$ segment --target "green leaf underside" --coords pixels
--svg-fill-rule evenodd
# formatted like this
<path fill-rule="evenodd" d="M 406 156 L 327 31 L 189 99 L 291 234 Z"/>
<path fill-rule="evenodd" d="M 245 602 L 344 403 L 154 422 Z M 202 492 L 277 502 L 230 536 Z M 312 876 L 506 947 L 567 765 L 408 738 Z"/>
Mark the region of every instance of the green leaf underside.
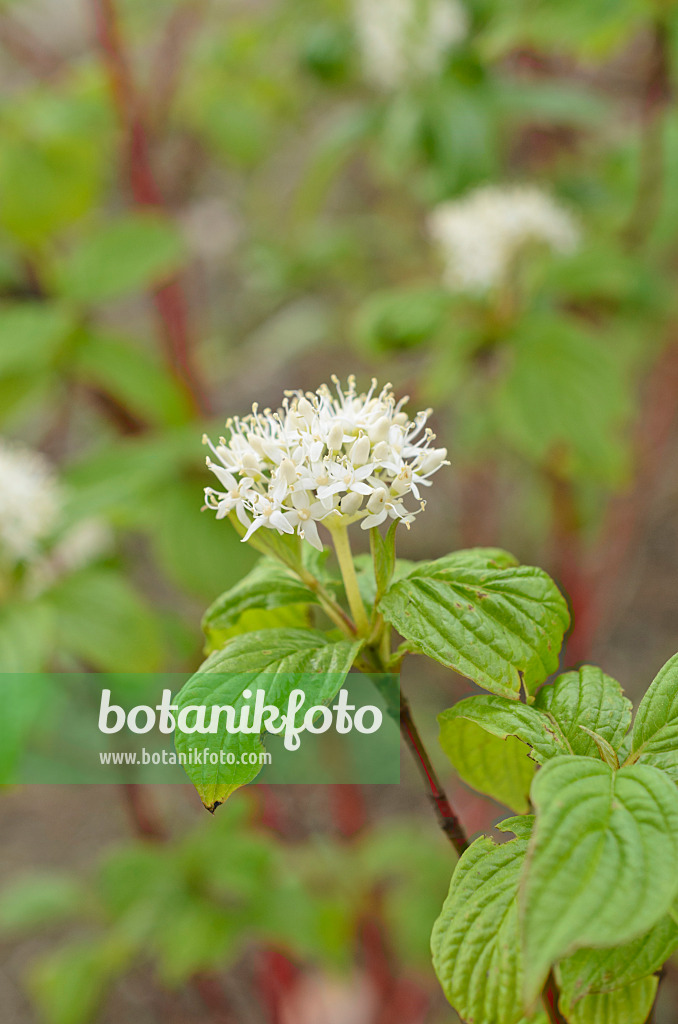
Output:
<path fill-rule="evenodd" d="M 623 694 L 620 684 L 594 666 L 584 665 L 579 670 L 562 674 L 552 683 L 542 688 L 536 696 L 535 707 L 551 717 L 555 721 L 571 753 L 597 758 L 602 757 L 594 738 L 585 732 L 584 728 L 596 733 L 611 745 L 614 750 L 618 749 L 631 723 L 632 704 Z"/>
<path fill-rule="evenodd" d="M 529 808 L 529 790 L 536 766 L 530 757 L 528 748 L 514 737 L 500 738 L 487 731 L 474 721 L 461 717 L 441 724 L 440 741 L 442 748 L 462 780 L 479 792 L 486 794 L 519 814 L 525 814 Z"/>
<path fill-rule="evenodd" d="M 238 626 L 239 621 L 244 614 L 256 610 L 274 610 L 290 605 L 317 604 L 317 596 L 283 567 L 274 563 L 268 559 L 263 559 L 244 579 L 217 598 L 207 610 L 203 618 L 203 629 L 208 639 L 212 640 L 216 635 L 225 633 Z"/>
<path fill-rule="evenodd" d="M 472 721 L 498 738 L 514 737 L 531 747 L 533 760 L 541 764 L 560 754 L 567 754 L 567 748 L 549 718 L 531 706 L 496 695 L 474 695 L 458 702 L 452 707 L 442 712 L 438 717 L 442 745 L 449 730 L 459 718 Z"/>
<path fill-rule="evenodd" d="M 558 1006 L 570 1024 L 634 1024 L 644 1024 L 647 1020 L 655 998 L 658 984 L 657 976 L 643 978 L 627 986 L 603 993 L 587 995 L 577 1002 L 571 1002 L 566 991 L 562 991 Z"/>
<path fill-rule="evenodd" d="M 559 976 L 571 1002 L 591 993 L 600 993 L 632 984 L 647 977 L 660 969 L 678 945 L 678 926 L 671 916 L 665 915 L 652 929 L 627 944 L 607 949 L 581 949 L 559 963 Z"/>
<path fill-rule="evenodd" d="M 577 948 L 592 946 L 606 947 L 626 943 L 647 931 L 665 915 L 678 887 L 678 791 L 666 776 L 650 766 L 628 766 L 615 773 L 603 761 L 564 755 L 551 761 L 535 776 L 531 796 L 538 815 L 529 851 L 527 869 L 521 889 L 522 927 L 526 967 L 525 992 L 527 1004 L 536 998 L 552 964 Z"/>
<path fill-rule="evenodd" d="M 633 731 L 633 749 L 639 763 L 649 764 L 666 771 L 674 781 L 678 782 L 678 655 L 674 655 L 662 668 L 655 678 L 642 700 L 637 711 Z"/>
<path fill-rule="evenodd" d="M 284 711 L 291 691 L 300 687 L 299 677 L 302 673 L 306 699 L 299 716 L 305 708 L 328 701 L 338 692 L 360 649 L 360 641 L 329 641 L 322 633 L 310 630 L 274 629 L 254 632 L 235 637 L 219 651 L 213 653 L 177 695 L 176 702 L 180 709 L 190 706 L 234 705 L 237 717 L 244 701 L 243 691 L 262 689 L 266 692 L 266 702 Z M 240 754 L 263 751 L 263 745 L 259 734 L 228 733 L 223 715 L 216 734 L 176 733 L 176 748 L 181 753 L 193 748 L 233 752 L 237 762 L 232 765 L 213 764 L 186 765 L 187 772 L 206 807 L 212 810 L 227 799 L 237 788 L 251 781 L 260 771 L 260 765 L 241 765 Z"/>
<path fill-rule="evenodd" d="M 517 1024 L 524 1015 L 522 1004 L 523 965 L 520 945 L 516 894 L 527 848 L 527 837 L 517 838 L 497 846 L 490 837 L 481 837 L 463 854 L 454 871 L 449 892 L 432 933 L 432 948 L 434 969 L 449 1002 L 464 1020 L 479 1024 Z"/>
<path fill-rule="evenodd" d="M 543 571 L 530 567 L 493 568 L 493 559 L 471 552 L 461 552 L 459 556 L 419 565 L 405 578 L 393 584 L 380 603 L 380 611 L 405 639 L 410 649 L 433 658 L 490 691 L 514 699 L 519 697 L 523 682 L 530 693 L 557 668 L 558 654 L 569 619 L 566 603 L 554 584 Z"/>

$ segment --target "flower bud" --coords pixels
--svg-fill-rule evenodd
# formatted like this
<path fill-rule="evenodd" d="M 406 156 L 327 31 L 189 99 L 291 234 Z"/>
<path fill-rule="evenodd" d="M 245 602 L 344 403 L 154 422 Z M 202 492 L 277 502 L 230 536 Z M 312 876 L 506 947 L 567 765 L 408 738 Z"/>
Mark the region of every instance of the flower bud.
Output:
<path fill-rule="evenodd" d="M 381 441 L 375 447 L 373 453 L 373 459 L 377 462 L 384 462 L 392 455 L 392 449 L 386 441 Z"/>
<path fill-rule="evenodd" d="M 340 506 L 341 513 L 350 517 L 359 511 L 362 504 L 363 496 L 355 492 L 350 492 L 341 499 Z"/>
<path fill-rule="evenodd" d="M 303 396 L 298 400 L 297 409 L 298 412 L 309 425 L 312 421 L 315 413 L 313 406 L 305 396 Z"/>
<path fill-rule="evenodd" d="M 297 476 L 297 471 L 295 465 L 290 458 L 284 457 L 280 464 L 280 472 L 285 481 L 289 484 L 296 482 Z"/>
<path fill-rule="evenodd" d="M 432 473 L 439 469 L 447 457 L 447 448 L 443 448 L 433 449 L 427 452 L 422 456 L 420 464 L 417 468 L 418 473 L 425 475 Z"/>
<path fill-rule="evenodd" d="M 367 510 L 372 514 L 380 512 L 383 508 L 389 496 L 387 490 L 383 487 L 378 487 L 370 497 L 367 504 Z"/>
<path fill-rule="evenodd" d="M 340 450 L 342 446 L 344 433 L 343 426 L 340 422 L 335 422 L 328 433 L 327 442 L 328 448 L 332 451 L 336 451 Z"/>
<path fill-rule="evenodd" d="M 361 435 L 353 444 L 350 451 L 349 456 L 351 462 L 354 467 L 359 467 L 366 464 L 368 460 L 371 446 L 369 437 L 366 435 Z"/>
<path fill-rule="evenodd" d="M 386 416 L 382 416 L 373 424 L 368 429 L 368 434 L 371 441 L 375 444 L 386 441 L 388 437 L 390 428 L 390 419 Z"/>

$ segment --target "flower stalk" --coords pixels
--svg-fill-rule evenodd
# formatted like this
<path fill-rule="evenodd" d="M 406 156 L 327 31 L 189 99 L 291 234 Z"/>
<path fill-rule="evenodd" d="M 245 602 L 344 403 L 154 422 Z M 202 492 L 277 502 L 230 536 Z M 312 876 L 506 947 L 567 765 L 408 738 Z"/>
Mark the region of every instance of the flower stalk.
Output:
<path fill-rule="evenodd" d="M 364 636 L 368 634 L 370 625 L 366 610 L 361 596 L 347 528 L 342 522 L 327 523 L 325 523 L 330 532 L 341 573 L 348 603 L 351 613 L 359 634 Z"/>

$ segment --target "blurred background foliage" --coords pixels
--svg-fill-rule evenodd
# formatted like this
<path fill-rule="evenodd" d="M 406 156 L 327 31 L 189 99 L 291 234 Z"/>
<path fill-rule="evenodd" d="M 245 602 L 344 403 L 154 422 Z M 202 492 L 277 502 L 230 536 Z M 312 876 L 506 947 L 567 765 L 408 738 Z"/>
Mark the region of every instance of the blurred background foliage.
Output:
<path fill-rule="evenodd" d="M 671 0 L 442 0 L 441 31 L 430 33 L 433 4 L 411 0 L 1 0 L 0 25 L 0 665 L 5 670 L 189 671 L 201 659 L 200 616 L 205 606 L 250 568 L 254 559 L 227 525 L 199 512 L 205 476 L 200 436 L 253 402 L 276 405 L 285 387 L 314 387 L 332 373 L 391 381 L 419 407 L 430 404 L 453 467 L 436 480 L 425 519 L 404 538 L 402 554 L 431 558 L 452 545 L 500 544 L 552 572 L 567 590 L 576 619 L 565 662 L 600 656 L 631 692 L 675 651 L 678 538 L 675 412 L 678 395 L 675 282 L 678 253 L 678 108 L 675 103 L 678 8 Z M 207 823 L 184 791 L 7 790 L 0 811 L 3 839 L 0 930 L 8 955 L 0 983 L 5 1024 L 86 1024 L 90 1021 L 404 1024 L 452 1020 L 428 967 L 428 934 L 450 877 L 449 856 L 406 769 L 400 791 L 282 788 L 240 797 Z M 538 187 L 570 217 L 580 240 L 565 253 L 537 244 L 522 246 L 504 279 L 488 290 L 452 286 L 432 225 L 436 210 L 484 185 Z M 410 688 L 427 738 L 435 745 L 435 713 L 470 686 L 442 671 L 422 684 L 414 667 Z M 451 781 L 470 833 L 504 815 Z M 669 969 L 657 1014 L 657 1024 L 676 1020 L 677 981 Z"/>

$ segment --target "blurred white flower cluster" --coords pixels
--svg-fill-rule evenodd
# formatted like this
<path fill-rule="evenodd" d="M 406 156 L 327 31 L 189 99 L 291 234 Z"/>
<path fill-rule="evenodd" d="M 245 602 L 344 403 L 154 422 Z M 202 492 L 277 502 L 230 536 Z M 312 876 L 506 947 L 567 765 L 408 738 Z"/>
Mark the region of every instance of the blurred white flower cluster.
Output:
<path fill-rule="evenodd" d="M 380 89 L 393 90 L 409 80 L 439 74 L 449 50 L 464 39 L 468 30 L 468 15 L 460 0 L 354 0 L 354 21 L 366 78 Z"/>
<path fill-rule="evenodd" d="M 575 250 L 579 240 L 579 229 L 571 214 L 549 195 L 535 186 L 518 185 L 514 186 L 484 186 L 457 200 L 446 202 L 435 209 L 429 217 L 429 229 L 431 236 L 439 246 L 445 265 L 444 276 L 447 286 L 454 291 L 484 292 L 505 282 L 519 253 L 530 244 L 544 244 L 557 253 L 566 254 Z"/>
<path fill-rule="evenodd" d="M 62 507 L 62 495 L 59 483 L 47 459 L 38 452 L 0 440 L 0 542 L 8 559 L 15 562 L 35 557 L 42 543 L 55 529 Z"/>
<path fill-rule="evenodd" d="M 59 576 L 83 567 L 110 547 L 111 539 L 108 529 L 99 521 L 90 519 L 81 521 L 57 536 L 66 495 L 50 462 L 39 452 L 0 438 L 0 565 L 13 566 L 23 562 L 31 565 L 27 589 L 38 592 Z"/>
<path fill-rule="evenodd" d="M 430 478 L 446 461 L 447 449 L 432 447 L 435 436 L 426 424 L 430 411 L 420 412 L 411 421 L 403 408 L 406 398 L 396 402 L 389 384 L 378 393 L 375 380 L 366 395 L 357 393 L 354 377 L 350 377 L 345 390 L 334 376 L 335 392 L 324 384 L 314 393 L 288 392 L 280 410 L 260 412 L 255 404 L 251 415 L 227 421 L 230 437 L 220 439 L 216 447 L 204 436 L 217 461 L 207 458 L 207 464 L 224 489 L 205 488 L 206 506 L 216 511 L 217 519 L 234 512 L 246 528 L 245 541 L 262 526 L 289 534 L 296 532 L 319 550 L 323 550 L 316 523 L 323 521 L 329 528 L 361 519 L 362 529 L 373 528 L 389 518 L 411 522 L 416 512 L 406 509 L 402 501 L 410 494 L 419 501 L 421 487 L 430 486 Z"/>

